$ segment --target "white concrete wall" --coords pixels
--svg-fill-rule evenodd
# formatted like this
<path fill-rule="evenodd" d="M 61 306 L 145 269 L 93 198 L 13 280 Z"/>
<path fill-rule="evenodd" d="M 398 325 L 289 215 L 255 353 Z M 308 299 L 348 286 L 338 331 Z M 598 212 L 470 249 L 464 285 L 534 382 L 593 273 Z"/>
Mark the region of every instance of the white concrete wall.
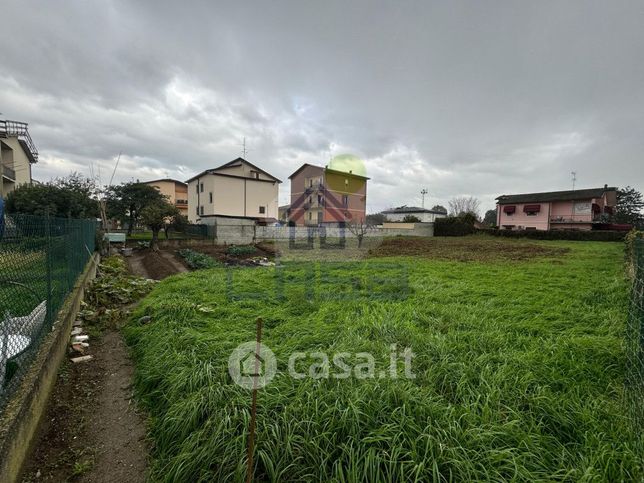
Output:
<path fill-rule="evenodd" d="M 440 214 L 421 212 L 416 212 L 412 213 L 403 213 L 385 214 L 387 220 L 394 222 L 402 222 L 406 216 L 411 215 L 416 217 L 422 221 L 420 222 L 432 223 L 438 218 L 442 218 L 447 216 L 444 214 Z"/>
<path fill-rule="evenodd" d="M 273 240 L 287 240 L 293 237 L 299 240 L 307 239 L 311 232 L 315 238 L 320 236 L 321 230 L 315 227 L 261 226 L 245 223 L 249 220 L 239 220 L 223 218 L 212 218 L 202 220 L 211 224 L 216 224 L 216 243 L 221 244 L 250 244 L 255 242 Z M 382 237 L 402 235 L 407 236 L 420 236 L 429 237 L 433 236 L 433 223 L 417 223 L 415 229 L 397 229 L 375 228 L 366 232 L 365 237 Z M 334 227 L 327 227 L 325 233 L 328 238 L 338 238 L 342 236 L 342 229 Z M 356 237 L 348 228 L 344 228 L 344 235 L 347 239 Z"/>

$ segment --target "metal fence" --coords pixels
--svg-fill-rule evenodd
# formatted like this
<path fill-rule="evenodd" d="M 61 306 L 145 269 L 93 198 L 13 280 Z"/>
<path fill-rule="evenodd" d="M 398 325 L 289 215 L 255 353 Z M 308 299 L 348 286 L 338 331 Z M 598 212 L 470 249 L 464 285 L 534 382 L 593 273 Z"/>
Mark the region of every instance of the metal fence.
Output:
<path fill-rule="evenodd" d="M 58 312 L 95 249 L 95 240 L 97 224 L 94 220 L 79 220 L 21 215 L 0 215 L 0 412 L 19 384 L 45 336 L 49 332 Z"/>
<path fill-rule="evenodd" d="M 632 256 L 633 282 L 631 292 L 631 298 L 628 317 L 626 343 L 627 364 L 626 385 L 626 393 L 630 411 L 637 428 L 644 427 L 644 239 L 633 240 Z"/>

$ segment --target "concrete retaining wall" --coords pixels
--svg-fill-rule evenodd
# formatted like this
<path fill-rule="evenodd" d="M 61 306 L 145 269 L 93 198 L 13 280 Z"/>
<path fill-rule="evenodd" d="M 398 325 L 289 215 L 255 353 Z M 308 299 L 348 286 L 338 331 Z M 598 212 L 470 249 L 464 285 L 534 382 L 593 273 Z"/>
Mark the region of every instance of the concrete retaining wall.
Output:
<path fill-rule="evenodd" d="M 67 298 L 60 311 L 51 331 L 42 342 L 40 349 L 19 387 L 3 411 L 0 421 L 0 482 L 14 483 L 18 480 L 23 465 L 30 452 L 40 422 L 45 412 L 48 400 L 55 383 L 59 367 L 66 353 L 72 326 L 80 307 L 86 287 L 95 276 L 99 258 L 98 254 L 94 254 L 90 259 L 72 291 Z"/>
<path fill-rule="evenodd" d="M 220 244 L 250 244 L 256 242 L 272 240 L 287 240 L 293 237 L 297 239 L 306 239 L 311 232 L 314 237 L 318 237 L 324 232 L 328 238 L 338 238 L 343 236 L 347 238 L 355 238 L 349 229 L 343 229 L 335 227 L 317 228 L 319 227 L 258 226 L 247 224 L 225 224 L 217 223 L 215 230 L 215 243 Z M 364 236 L 368 237 L 409 236 L 420 236 L 429 237 L 433 236 L 433 223 L 417 223 L 412 227 L 407 226 L 399 228 L 395 227 L 388 228 L 378 227 L 370 229 Z"/>

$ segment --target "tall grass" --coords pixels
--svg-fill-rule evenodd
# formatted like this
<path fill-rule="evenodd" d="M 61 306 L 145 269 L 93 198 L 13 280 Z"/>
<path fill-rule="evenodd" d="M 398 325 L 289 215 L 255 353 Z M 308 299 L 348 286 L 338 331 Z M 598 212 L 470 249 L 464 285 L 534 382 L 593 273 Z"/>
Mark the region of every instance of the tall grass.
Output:
<path fill-rule="evenodd" d="M 324 266 L 290 265 L 277 278 L 275 269 L 212 269 L 165 279 L 144 301 L 125 332 L 137 360 L 137 393 L 152 415 L 151 433 L 155 446 L 151 475 L 152 481 L 242 481 L 245 476 L 245 454 L 250 402 L 250 392 L 233 384 L 227 370 L 228 355 L 239 343 L 253 340 L 256 316 L 265 320 L 265 343 L 276 353 L 280 373 L 259 395 L 255 478 L 259 481 L 580 481 L 642 481 L 642 457 L 621 403 L 625 360 L 622 343 L 628 293 L 622 273 L 622 245 L 610 243 L 538 242 L 572 249 L 565 257 L 519 262 L 466 263 L 398 258 Z M 285 373 L 288 357 L 292 351 L 372 352 L 381 370 L 388 362 L 390 344 L 413 347 L 415 379 L 292 379 Z M 373 283 L 391 273 L 408 279 L 403 293 L 399 283 Z M 152 315 L 152 322 L 141 326 L 137 321 L 142 314 Z"/>

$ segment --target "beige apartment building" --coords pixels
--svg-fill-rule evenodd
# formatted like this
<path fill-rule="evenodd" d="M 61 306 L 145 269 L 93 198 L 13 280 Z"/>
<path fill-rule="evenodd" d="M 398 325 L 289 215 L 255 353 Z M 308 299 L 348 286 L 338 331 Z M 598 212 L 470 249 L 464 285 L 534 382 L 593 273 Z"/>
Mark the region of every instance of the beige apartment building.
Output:
<path fill-rule="evenodd" d="M 27 127 L 27 123 L 7 120 L 0 120 L 0 174 L 2 181 L 0 185 L 0 197 L 4 197 L 18 186 L 22 184 L 31 183 L 31 165 L 38 161 L 38 152 L 29 134 Z"/>
<path fill-rule="evenodd" d="M 144 182 L 146 184 L 156 188 L 164 195 L 168 198 L 169 202 L 175 205 L 184 216 L 188 216 L 188 186 L 186 183 L 173 179 L 168 178 L 166 179 L 161 179 Z"/>
<path fill-rule="evenodd" d="M 187 180 L 188 190 L 188 219 L 193 223 L 206 222 L 208 217 L 222 216 L 244 218 L 253 218 L 261 220 L 276 220 L 278 216 L 279 185 L 282 181 L 242 158 L 238 158 L 217 168 L 207 170 Z"/>

